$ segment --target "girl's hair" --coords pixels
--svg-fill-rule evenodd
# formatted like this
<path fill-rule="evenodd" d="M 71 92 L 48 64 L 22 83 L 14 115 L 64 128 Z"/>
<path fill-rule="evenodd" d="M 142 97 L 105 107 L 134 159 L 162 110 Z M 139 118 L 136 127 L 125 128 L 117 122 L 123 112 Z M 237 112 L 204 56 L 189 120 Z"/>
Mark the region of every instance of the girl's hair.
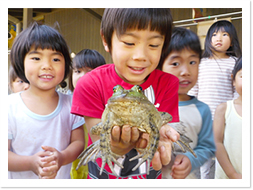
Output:
<path fill-rule="evenodd" d="M 149 28 L 152 31 L 158 31 L 160 34 L 165 36 L 165 39 L 162 52 L 167 48 L 170 41 L 173 22 L 171 14 L 170 9 L 166 8 L 128 8 L 114 8 L 112 9 L 105 9 L 102 19 L 101 24 L 101 33 L 104 37 L 110 51 L 112 47 L 111 48 L 112 35 L 114 31 L 119 36 L 125 33 L 129 29 L 145 30 Z"/>
<path fill-rule="evenodd" d="M 16 37 L 11 50 L 10 57 L 11 63 L 18 77 L 24 81 L 25 82 L 29 83 L 25 75 L 24 66 L 24 60 L 26 55 L 30 50 L 32 46 L 36 49 L 41 48 L 42 50 L 45 49 L 51 49 L 56 51 L 62 53 L 65 59 L 65 72 L 63 81 L 68 76 L 71 66 L 71 60 L 68 47 L 66 42 L 58 31 L 50 27 L 45 25 L 41 25 L 35 22 L 28 27 L 28 28 L 23 31 Z"/>
<path fill-rule="evenodd" d="M 200 42 L 198 36 L 192 31 L 182 27 L 175 27 L 174 29 L 173 27 L 171 39 L 169 46 L 161 57 L 158 67 L 161 71 L 164 62 L 168 55 L 173 51 L 178 51 L 178 52 L 186 48 L 195 52 L 199 57 L 200 60 L 202 52 Z"/>
<path fill-rule="evenodd" d="M 234 68 L 232 72 L 233 76 L 233 80 L 235 80 L 235 79 L 237 72 L 241 70 L 242 68 L 242 57 L 239 57 L 236 62 Z"/>
<path fill-rule="evenodd" d="M 76 56 L 73 58 L 72 63 L 72 68 L 80 69 L 86 67 L 93 69 L 97 68 L 99 66 L 106 64 L 106 62 L 104 58 L 98 51 L 89 49 L 84 49 L 77 53 Z M 72 78 L 72 72 L 70 72 L 69 81 L 69 88 L 73 93 L 74 89 Z"/>
<path fill-rule="evenodd" d="M 230 22 L 226 20 L 221 20 L 212 24 L 207 33 L 205 41 L 205 46 L 203 56 L 208 58 L 210 57 L 214 57 L 214 52 L 215 48 L 211 45 L 213 33 L 220 31 L 224 31 L 228 33 L 231 41 L 231 45 L 229 49 L 226 52 L 227 55 L 230 56 L 240 57 L 241 55 L 241 50 L 238 39 L 237 33 L 235 28 L 233 24 Z"/>
<path fill-rule="evenodd" d="M 84 49 L 77 53 L 76 55 L 73 59 L 72 67 L 75 68 L 79 68 L 88 67 L 92 69 L 94 69 L 99 66 L 106 64 L 106 62 L 104 58 L 98 51 L 89 49 Z"/>

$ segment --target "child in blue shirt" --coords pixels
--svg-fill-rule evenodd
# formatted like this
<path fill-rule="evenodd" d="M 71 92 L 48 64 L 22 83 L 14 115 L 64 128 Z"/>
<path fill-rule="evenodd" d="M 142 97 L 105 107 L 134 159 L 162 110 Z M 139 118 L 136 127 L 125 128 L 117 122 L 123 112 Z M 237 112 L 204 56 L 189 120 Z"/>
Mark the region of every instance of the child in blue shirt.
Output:
<path fill-rule="evenodd" d="M 159 64 L 160 69 L 166 72 L 173 74 L 179 78 L 179 88 L 178 92 L 179 98 L 179 111 L 180 123 L 174 123 L 174 126 L 193 141 L 189 144 L 193 148 L 197 156 L 197 159 L 189 152 L 183 153 L 177 152 L 169 165 L 163 167 L 162 172 L 163 178 L 177 178 L 181 179 L 186 178 L 198 178 L 195 174 L 197 170 L 202 165 L 210 158 L 215 156 L 215 146 L 212 125 L 212 117 L 209 106 L 200 101 L 196 98 L 187 94 L 190 89 L 194 86 L 197 81 L 198 75 L 198 69 L 201 57 L 201 49 L 199 40 L 197 35 L 193 32 L 184 28 L 174 28 L 171 41 L 166 53 L 162 57 Z"/>

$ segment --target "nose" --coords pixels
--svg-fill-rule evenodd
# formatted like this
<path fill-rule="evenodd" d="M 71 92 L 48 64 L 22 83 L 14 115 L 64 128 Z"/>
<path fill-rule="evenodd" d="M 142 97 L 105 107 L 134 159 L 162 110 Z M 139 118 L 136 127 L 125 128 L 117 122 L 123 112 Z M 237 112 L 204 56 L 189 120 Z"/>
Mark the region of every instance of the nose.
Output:
<path fill-rule="evenodd" d="M 45 70 L 51 70 L 52 68 L 51 60 L 47 59 L 45 59 L 42 63 L 42 69 Z"/>
<path fill-rule="evenodd" d="M 133 51 L 133 60 L 142 61 L 146 61 L 146 50 L 144 46 L 142 45 L 138 45 Z"/>
<path fill-rule="evenodd" d="M 190 76 L 190 70 L 188 64 L 185 64 L 181 66 L 181 74 L 180 72 L 181 76 Z"/>

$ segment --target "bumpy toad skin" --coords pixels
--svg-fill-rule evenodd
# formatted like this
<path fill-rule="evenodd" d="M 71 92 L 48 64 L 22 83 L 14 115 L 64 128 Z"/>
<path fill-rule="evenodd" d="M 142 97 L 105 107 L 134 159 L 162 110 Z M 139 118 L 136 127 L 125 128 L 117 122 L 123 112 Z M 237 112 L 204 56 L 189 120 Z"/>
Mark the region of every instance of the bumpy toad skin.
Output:
<path fill-rule="evenodd" d="M 108 99 L 107 105 L 102 116 L 102 120 L 103 121 L 92 127 L 91 133 L 95 135 L 100 135 L 100 139 L 91 145 L 79 155 L 80 161 L 77 167 L 77 169 L 82 165 L 86 165 L 90 160 L 95 162 L 96 158 L 101 157 L 102 159 L 102 164 L 100 174 L 101 175 L 104 167 L 106 163 L 107 163 L 113 173 L 117 176 L 114 170 L 112 165 L 112 161 L 120 167 L 123 168 L 123 167 L 116 159 L 120 156 L 113 153 L 110 148 L 110 139 L 111 131 L 112 127 L 117 126 L 121 126 L 125 125 L 136 126 L 140 131 L 145 132 L 149 134 L 149 141 L 147 147 L 144 149 L 137 149 L 141 153 L 135 157 L 130 159 L 130 161 L 140 158 L 142 159 L 133 169 L 133 171 L 137 169 L 143 162 L 147 161 L 147 174 L 149 174 L 149 169 L 150 163 L 157 149 L 159 141 L 159 129 L 165 124 L 172 120 L 172 116 L 165 112 L 159 112 L 151 102 L 147 98 L 143 93 L 142 88 L 137 85 L 133 86 L 130 90 L 126 90 L 119 85 L 114 87 L 114 92 L 111 98 Z M 184 143 L 179 140 L 180 144 L 188 149 L 189 145 Z M 194 153 L 190 148 L 190 150 L 194 155 Z M 185 151 L 183 147 L 181 148 Z"/>

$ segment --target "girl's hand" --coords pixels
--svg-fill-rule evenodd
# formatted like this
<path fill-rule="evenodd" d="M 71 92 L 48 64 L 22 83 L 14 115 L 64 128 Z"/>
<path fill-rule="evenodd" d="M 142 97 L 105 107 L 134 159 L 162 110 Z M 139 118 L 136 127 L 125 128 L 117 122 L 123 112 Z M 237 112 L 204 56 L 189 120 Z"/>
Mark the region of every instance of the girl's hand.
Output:
<path fill-rule="evenodd" d="M 49 156 L 41 158 L 42 166 L 41 178 L 44 179 L 52 179 L 56 176 L 58 171 L 62 165 L 62 154 L 54 148 L 52 147 L 46 146 L 42 146 L 42 149 L 46 151 L 52 153 Z"/>
<path fill-rule="evenodd" d="M 171 176 L 175 179 L 183 179 L 187 177 L 191 171 L 192 165 L 191 167 L 191 163 L 188 157 L 184 155 L 180 154 L 182 155 L 177 155 L 175 159 L 174 163 L 172 167 L 172 171 Z"/>
<path fill-rule="evenodd" d="M 43 162 L 40 160 L 44 157 L 50 156 L 51 154 L 51 152 L 47 151 L 42 151 L 40 152 L 39 152 L 30 157 L 30 164 L 31 162 L 30 168 L 31 166 L 30 170 L 32 171 L 41 178 L 41 174 L 43 173 L 42 169 L 43 165 Z"/>

